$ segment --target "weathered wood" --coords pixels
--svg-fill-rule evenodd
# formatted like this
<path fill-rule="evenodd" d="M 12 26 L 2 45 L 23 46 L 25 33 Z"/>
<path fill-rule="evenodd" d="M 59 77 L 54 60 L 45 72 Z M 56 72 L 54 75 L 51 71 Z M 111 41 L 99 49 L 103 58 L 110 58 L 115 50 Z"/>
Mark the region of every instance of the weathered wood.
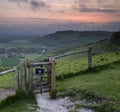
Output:
<path fill-rule="evenodd" d="M 4 75 L 11 72 L 15 72 L 15 71 L 14 67 L 13 69 L 8 70 L 1 72 L 0 71 L 0 76 Z"/>
<path fill-rule="evenodd" d="M 39 63 L 29 63 L 28 66 L 34 67 L 35 66 L 39 66 L 50 65 L 52 63 L 48 62 L 41 62 Z"/>
<path fill-rule="evenodd" d="M 89 48 L 88 55 L 88 68 L 92 68 L 92 48 Z"/>
<path fill-rule="evenodd" d="M 28 72 L 29 78 L 29 91 L 32 91 L 33 89 L 33 71 L 31 66 L 28 67 L 29 73 Z M 30 62 L 29 64 L 31 64 Z"/>
<path fill-rule="evenodd" d="M 15 79 L 14 77 L 15 82 L 15 86 L 17 90 L 19 87 L 19 74 L 17 68 L 18 67 L 14 67 L 15 73 L 15 77 L 14 75 Z"/>
<path fill-rule="evenodd" d="M 26 88 L 25 77 L 25 67 L 24 62 L 21 62 L 21 78 L 22 84 L 21 82 L 22 86 L 22 89 L 25 90 L 26 90 L 25 86 Z"/>
<path fill-rule="evenodd" d="M 52 65 L 51 74 L 51 91 L 55 89 L 56 85 L 56 66 L 55 68 L 56 63 L 55 59 L 52 59 L 52 63 L 51 61 Z"/>
<path fill-rule="evenodd" d="M 25 59 L 24 64 L 25 76 L 24 75 L 25 86 L 25 90 L 29 89 L 28 88 L 27 85 L 27 65 L 28 61 L 26 60 Z"/>
<path fill-rule="evenodd" d="M 81 53 L 88 52 L 89 50 L 90 49 L 86 49 L 84 50 L 80 50 L 75 52 L 71 52 L 63 54 L 56 56 L 50 58 L 50 61 L 52 59 L 56 59 L 61 58 L 67 56 L 76 54 Z"/>

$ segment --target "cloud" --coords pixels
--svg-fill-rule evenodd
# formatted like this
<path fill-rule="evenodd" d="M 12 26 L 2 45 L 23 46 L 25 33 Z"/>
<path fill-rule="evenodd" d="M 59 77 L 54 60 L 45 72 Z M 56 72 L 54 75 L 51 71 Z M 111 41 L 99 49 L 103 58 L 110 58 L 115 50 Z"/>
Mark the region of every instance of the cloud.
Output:
<path fill-rule="evenodd" d="M 47 8 L 50 6 L 45 2 L 37 0 L 9 0 L 7 1 L 15 3 L 20 7 L 22 7 L 24 3 L 25 4 L 27 5 L 25 6 L 29 6 L 30 9 L 35 11 L 40 9 Z"/>
<path fill-rule="evenodd" d="M 119 7 L 115 7 L 116 3 L 116 1 L 119 1 L 117 0 L 116 0 L 112 1 L 114 0 L 109 0 L 109 3 L 108 0 L 83 0 L 85 1 L 81 0 L 77 0 L 72 7 L 73 9 L 81 12 L 89 12 L 87 13 L 92 12 L 98 12 L 113 13 L 120 12 L 120 7 L 118 6 Z"/>
<path fill-rule="evenodd" d="M 93 7 L 92 9 L 92 7 L 88 7 L 84 5 L 78 5 L 81 7 L 75 8 L 81 12 L 103 12 L 110 13 L 119 12 L 120 10 L 113 9 L 107 8 L 97 8 Z"/>
<path fill-rule="evenodd" d="M 7 1 L 18 3 L 28 3 L 28 0 L 9 0 Z"/>
<path fill-rule="evenodd" d="M 36 1 L 32 0 L 31 2 L 30 0 L 30 6 L 32 10 L 37 10 L 43 8 L 48 8 L 50 6 L 45 3 L 46 2 L 40 1 Z"/>

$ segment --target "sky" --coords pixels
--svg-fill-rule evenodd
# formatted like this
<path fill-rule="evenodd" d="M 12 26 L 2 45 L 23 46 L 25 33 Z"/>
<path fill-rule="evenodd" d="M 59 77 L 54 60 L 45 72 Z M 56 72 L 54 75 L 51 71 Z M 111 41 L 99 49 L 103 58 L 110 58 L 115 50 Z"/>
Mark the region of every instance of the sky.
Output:
<path fill-rule="evenodd" d="M 68 30 L 91 31 L 99 30 L 112 31 L 116 31 L 120 30 L 120 0 L 0 0 L 0 34 L 7 34 L 5 35 L 14 34 L 28 34 L 32 35 L 37 34 L 46 34 L 58 31 Z"/>

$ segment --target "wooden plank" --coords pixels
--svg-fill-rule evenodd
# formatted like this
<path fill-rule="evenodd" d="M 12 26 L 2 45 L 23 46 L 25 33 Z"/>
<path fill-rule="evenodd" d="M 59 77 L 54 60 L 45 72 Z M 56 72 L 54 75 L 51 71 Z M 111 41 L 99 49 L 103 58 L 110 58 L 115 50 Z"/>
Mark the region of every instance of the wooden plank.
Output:
<path fill-rule="evenodd" d="M 14 67 L 13 69 L 8 70 L 1 72 L 0 71 L 0 76 L 4 75 L 11 72 L 15 72 L 15 71 Z"/>
<path fill-rule="evenodd" d="M 28 66 L 32 66 L 32 67 L 36 66 L 40 66 L 49 65 L 52 63 L 50 62 L 41 62 L 37 63 L 29 63 Z"/>
<path fill-rule="evenodd" d="M 33 89 L 33 71 L 31 66 L 28 67 L 29 73 L 28 72 L 29 80 L 29 91 L 32 91 Z"/>
<path fill-rule="evenodd" d="M 55 89 L 56 85 L 56 66 L 55 68 L 56 63 L 55 59 L 52 59 L 52 64 L 51 77 L 51 91 Z"/>
<path fill-rule="evenodd" d="M 39 86 L 49 85 L 51 83 L 48 81 L 44 82 L 37 82 L 35 85 L 36 87 Z"/>
<path fill-rule="evenodd" d="M 67 56 L 76 54 L 81 53 L 88 52 L 90 50 L 88 49 L 84 49 L 86 50 L 81 50 L 73 52 L 71 52 L 59 55 L 58 56 L 50 57 L 50 61 L 52 59 L 56 59 Z"/>

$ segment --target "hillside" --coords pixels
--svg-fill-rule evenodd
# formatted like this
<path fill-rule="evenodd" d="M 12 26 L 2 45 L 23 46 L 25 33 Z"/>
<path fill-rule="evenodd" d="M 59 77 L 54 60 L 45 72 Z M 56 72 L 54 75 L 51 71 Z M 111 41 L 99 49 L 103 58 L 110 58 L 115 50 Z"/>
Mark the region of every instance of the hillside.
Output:
<path fill-rule="evenodd" d="M 85 48 L 92 47 L 93 49 L 93 53 L 96 54 L 101 54 L 109 52 L 118 51 L 120 51 L 120 32 L 117 32 L 113 33 L 109 39 L 104 39 L 94 43 L 89 43 L 91 44 L 85 45 L 86 46 L 79 48 L 82 49 L 80 48 Z"/>
<path fill-rule="evenodd" d="M 26 35 L 9 35 L 5 34 L 7 35 L 0 34 L 0 43 L 7 43 L 13 41 L 20 40 L 24 40 L 28 41 L 34 38 L 32 37 L 34 36 Z"/>
<path fill-rule="evenodd" d="M 36 43 L 37 43 L 51 47 L 70 47 L 68 48 L 72 47 L 70 48 L 81 46 L 89 43 L 94 42 L 105 39 L 109 38 L 111 36 L 112 32 L 98 31 L 75 31 L 69 30 L 71 31 L 59 31 L 55 33 L 46 35 L 41 37 L 38 37 L 32 40 L 31 42 Z"/>
<path fill-rule="evenodd" d="M 110 40 L 112 44 L 116 44 L 116 45 L 120 46 L 120 30 L 119 32 L 115 32 L 112 36 Z"/>

